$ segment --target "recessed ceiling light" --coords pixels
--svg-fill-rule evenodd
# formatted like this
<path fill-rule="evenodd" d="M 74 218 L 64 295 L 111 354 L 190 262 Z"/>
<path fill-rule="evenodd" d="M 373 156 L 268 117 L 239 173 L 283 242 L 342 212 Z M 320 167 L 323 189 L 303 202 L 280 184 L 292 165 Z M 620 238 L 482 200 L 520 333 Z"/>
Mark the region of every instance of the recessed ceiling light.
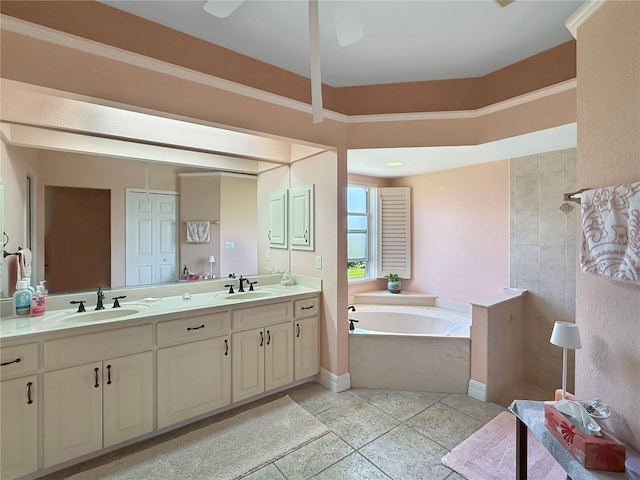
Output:
<path fill-rule="evenodd" d="M 404 165 L 404 162 L 400 161 L 391 161 L 386 163 L 386 166 L 392 167 L 396 167 Z"/>

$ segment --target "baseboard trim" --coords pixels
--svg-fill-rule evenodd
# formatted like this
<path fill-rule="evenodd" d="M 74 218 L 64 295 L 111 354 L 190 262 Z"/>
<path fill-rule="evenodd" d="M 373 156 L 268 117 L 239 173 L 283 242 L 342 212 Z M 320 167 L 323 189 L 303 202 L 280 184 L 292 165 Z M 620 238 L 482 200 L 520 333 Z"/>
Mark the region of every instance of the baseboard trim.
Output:
<path fill-rule="evenodd" d="M 321 368 L 318 380 L 318 382 L 324 386 L 328 389 L 335 393 L 344 391 L 350 389 L 350 375 L 348 372 L 341 375 L 337 375 L 333 373 Z"/>
<path fill-rule="evenodd" d="M 486 402 L 486 385 L 470 378 L 468 386 L 468 395 L 473 398 Z"/>

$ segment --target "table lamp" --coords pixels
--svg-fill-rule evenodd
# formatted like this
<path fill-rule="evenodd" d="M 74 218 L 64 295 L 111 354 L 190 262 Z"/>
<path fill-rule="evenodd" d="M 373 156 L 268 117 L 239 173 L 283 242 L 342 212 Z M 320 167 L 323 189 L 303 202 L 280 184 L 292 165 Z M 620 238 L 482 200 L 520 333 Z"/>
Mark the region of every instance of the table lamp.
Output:
<path fill-rule="evenodd" d="M 211 255 L 209 258 L 210 270 L 210 278 L 214 278 L 213 273 L 213 265 L 215 262 L 215 256 Z"/>
<path fill-rule="evenodd" d="M 552 333 L 550 340 L 550 343 L 563 348 L 563 364 L 562 387 L 562 399 L 566 399 L 567 356 L 567 348 L 578 349 L 582 348 L 578 327 L 573 323 L 568 322 L 556 321 Z"/>

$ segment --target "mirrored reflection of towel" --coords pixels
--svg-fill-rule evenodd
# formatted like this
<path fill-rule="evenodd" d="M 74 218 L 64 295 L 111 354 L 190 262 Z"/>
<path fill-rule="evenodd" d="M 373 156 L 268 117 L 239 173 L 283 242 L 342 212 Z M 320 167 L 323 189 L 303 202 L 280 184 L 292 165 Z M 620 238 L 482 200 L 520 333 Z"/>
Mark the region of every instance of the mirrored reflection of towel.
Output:
<path fill-rule="evenodd" d="M 210 243 L 210 221 L 186 221 L 187 237 L 187 243 Z"/>
<path fill-rule="evenodd" d="M 628 184 L 586 191 L 581 194 L 581 211 L 582 237 L 580 259 L 581 267 L 583 271 L 620 281 L 640 285 L 640 181 Z"/>
<path fill-rule="evenodd" d="M 18 271 L 19 279 L 23 279 L 25 278 L 30 279 L 32 267 L 31 268 L 32 256 L 32 252 L 27 248 L 21 248 L 17 253 Z"/>

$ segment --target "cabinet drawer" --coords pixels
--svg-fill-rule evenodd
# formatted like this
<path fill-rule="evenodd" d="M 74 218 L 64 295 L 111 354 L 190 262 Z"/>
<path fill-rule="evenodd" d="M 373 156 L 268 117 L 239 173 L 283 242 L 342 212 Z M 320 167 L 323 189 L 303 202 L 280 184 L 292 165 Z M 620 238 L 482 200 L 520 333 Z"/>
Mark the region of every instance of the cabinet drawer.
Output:
<path fill-rule="evenodd" d="M 152 324 L 123 328 L 115 330 L 94 333 L 47 341 L 44 342 L 44 368 L 49 369 L 99 360 L 106 358 L 112 358 L 152 348 L 153 343 Z"/>
<path fill-rule="evenodd" d="M 301 318 L 309 316 L 313 316 L 318 314 L 319 306 L 319 299 L 317 296 L 312 298 L 302 299 L 294 301 L 294 318 Z"/>
<path fill-rule="evenodd" d="M 38 343 L 27 344 L 2 348 L 0 354 L 1 363 L 0 374 L 2 380 L 19 376 L 19 375 L 28 374 L 36 371 L 38 367 Z"/>
<path fill-rule="evenodd" d="M 256 307 L 235 309 L 232 313 L 233 325 L 233 330 L 240 330 L 252 328 L 292 319 L 292 313 L 293 307 L 292 302 L 283 302 L 279 303 L 266 305 Z"/>
<path fill-rule="evenodd" d="M 186 340 L 196 340 L 226 333 L 230 330 L 230 316 L 229 312 L 223 312 L 206 315 L 198 316 L 157 323 L 157 346 L 164 346 L 180 342 Z"/>

